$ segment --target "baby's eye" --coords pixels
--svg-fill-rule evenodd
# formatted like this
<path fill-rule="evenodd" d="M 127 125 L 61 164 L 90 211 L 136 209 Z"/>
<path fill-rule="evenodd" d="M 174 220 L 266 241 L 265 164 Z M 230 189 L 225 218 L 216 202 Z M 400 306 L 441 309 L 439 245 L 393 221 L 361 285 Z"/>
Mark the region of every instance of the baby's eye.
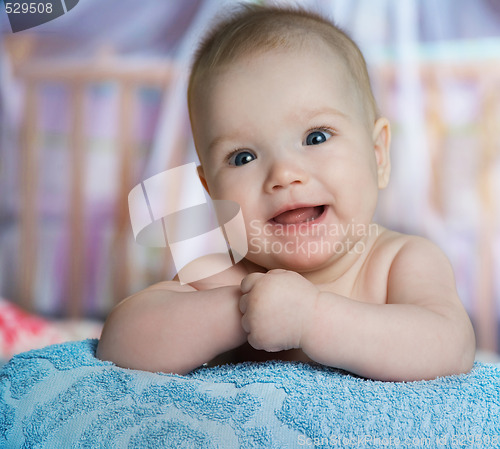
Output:
<path fill-rule="evenodd" d="M 228 161 L 230 165 L 239 166 L 245 165 L 255 159 L 256 159 L 255 155 L 249 151 L 245 150 L 241 151 L 238 151 L 234 153 L 229 157 Z"/>
<path fill-rule="evenodd" d="M 329 132 L 324 130 L 317 130 L 308 134 L 306 138 L 305 143 L 307 145 L 317 145 L 322 143 L 328 140 L 333 135 Z"/>

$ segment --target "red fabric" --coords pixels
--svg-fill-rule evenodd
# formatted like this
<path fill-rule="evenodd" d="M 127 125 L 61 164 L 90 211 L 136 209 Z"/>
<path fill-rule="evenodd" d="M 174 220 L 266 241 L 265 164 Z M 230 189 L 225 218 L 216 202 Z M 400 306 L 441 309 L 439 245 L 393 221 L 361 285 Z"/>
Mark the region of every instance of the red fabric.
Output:
<path fill-rule="evenodd" d="M 81 322 L 70 321 L 62 322 L 48 320 L 29 313 L 12 303 L 0 298 L 0 359 L 8 360 L 15 354 L 33 349 L 41 348 L 48 345 L 70 340 L 76 340 L 86 338 L 93 338 L 98 337 L 101 325 L 100 323 Z"/>

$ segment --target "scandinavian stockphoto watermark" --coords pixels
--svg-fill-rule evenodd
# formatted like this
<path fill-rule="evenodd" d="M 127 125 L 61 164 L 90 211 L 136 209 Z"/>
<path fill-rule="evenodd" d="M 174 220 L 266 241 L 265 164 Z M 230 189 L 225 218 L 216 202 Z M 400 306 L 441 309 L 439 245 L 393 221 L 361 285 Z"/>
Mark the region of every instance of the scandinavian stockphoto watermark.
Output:
<path fill-rule="evenodd" d="M 292 226 L 284 224 L 275 224 L 267 223 L 263 224 L 257 220 L 252 220 L 248 229 L 249 254 L 283 254 L 309 258 L 320 254 L 344 254 L 348 253 L 363 254 L 366 250 L 366 238 L 372 236 L 378 236 L 380 231 L 377 223 L 356 223 L 353 218 L 350 223 L 319 223 L 312 226 Z"/>
<path fill-rule="evenodd" d="M 79 2 L 79 0 L 42 0 L 20 1 L 14 1 L 4 0 L 4 5 L 12 30 L 14 33 L 35 27 L 53 20 L 63 15 L 75 7 Z"/>
<path fill-rule="evenodd" d="M 491 448 L 497 448 L 500 442 L 500 435 L 485 435 L 479 434 L 447 434 L 430 437 L 422 436 L 396 436 L 392 435 L 380 436 L 368 434 L 362 435 L 333 435 L 326 437 L 308 437 L 304 435 L 299 435 L 297 439 L 298 446 L 303 447 L 358 447 L 362 448 L 369 447 L 433 448 L 447 447 L 450 448 L 468 448 L 472 447 Z"/>

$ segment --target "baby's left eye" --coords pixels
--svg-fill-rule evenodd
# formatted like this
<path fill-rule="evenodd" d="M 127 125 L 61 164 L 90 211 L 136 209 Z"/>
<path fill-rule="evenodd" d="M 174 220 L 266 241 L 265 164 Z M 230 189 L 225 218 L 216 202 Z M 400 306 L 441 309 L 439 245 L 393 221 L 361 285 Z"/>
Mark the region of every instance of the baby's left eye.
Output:
<path fill-rule="evenodd" d="M 317 130 L 308 134 L 305 140 L 305 144 L 308 145 L 317 145 L 322 143 L 328 140 L 333 135 L 329 132 L 324 130 Z"/>

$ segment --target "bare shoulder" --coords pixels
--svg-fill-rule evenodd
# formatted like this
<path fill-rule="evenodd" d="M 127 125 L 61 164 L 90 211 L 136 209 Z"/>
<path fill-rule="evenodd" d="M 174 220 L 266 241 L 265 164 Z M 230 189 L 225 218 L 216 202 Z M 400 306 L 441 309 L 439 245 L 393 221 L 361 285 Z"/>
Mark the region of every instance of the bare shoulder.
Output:
<path fill-rule="evenodd" d="M 416 275 L 429 275 L 433 274 L 432 279 L 446 275 L 446 279 L 453 276 L 453 271 L 450 263 L 447 257 L 441 248 L 430 240 L 419 236 L 394 233 L 394 249 L 397 250 L 393 255 L 391 263 L 391 271 L 397 270 L 399 274 L 406 272 Z"/>
<path fill-rule="evenodd" d="M 423 259 L 438 257 L 442 261 L 448 261 L 442 250 L 435 244 L 426 238 L 414 235 L 403 234 L 380 227 L 380 232 L 372 248 L 370 258 L 372 263 L 375 258 L 379 263 L 384 261 L 392 266 L 395 261 L 399 263 L 402 259 L 411 258 L 416 263 Z"/>
<path fill-rule="evenodd" d="M 363 273 L 364 277 L 372 283 L 381 277 L 385 277 L 389 271 L 394 260 L 403 247 L 413 240 L 414 236 L 407 235 L 392 231 L 377 225 L 376 232 L 374 236 L 373 244 L 369 247 L 369 251 L 364 266 Z"/>
<path fill-rule="evenodd" d="M 387 292 L 386 303 L 394 303 L 430 304 L 435 302 L 444 303 L 459 303 L 452 266 L 444 253 L 436 244 L 425 238 L 413 235 L 407 235 L 381 228 L 381 231 L 371 250 L 368 264 L 372 273 L 372 280 L 376 277 L 380 279 L 381 274 L 386 280 Z"/>
<path fill-rule="evenodd" d="M 390 267 L 388 272 L 387 283 L 387 303 L 407 303 L 441 307 L 460 303 L 456 289 L 455 279 L 452 267 L 447 257 L 439 247 L 428 239 L 419 236 L 407 235 L 387 231 L 380 245 L 381 257 L 385 256 Z"/>
<path fill-rule="evenodd" d="M 405 234 L 390 230 L 381 226 L 378 226 L 377 237 L 374 243 L 372 250 L 373 255 L 378 256 L 390 257 L 390 255 L 394 256 L 405 245 L 409 242 L 415 239 L 420 239 L 422 238 L 412 235 Z"/>

